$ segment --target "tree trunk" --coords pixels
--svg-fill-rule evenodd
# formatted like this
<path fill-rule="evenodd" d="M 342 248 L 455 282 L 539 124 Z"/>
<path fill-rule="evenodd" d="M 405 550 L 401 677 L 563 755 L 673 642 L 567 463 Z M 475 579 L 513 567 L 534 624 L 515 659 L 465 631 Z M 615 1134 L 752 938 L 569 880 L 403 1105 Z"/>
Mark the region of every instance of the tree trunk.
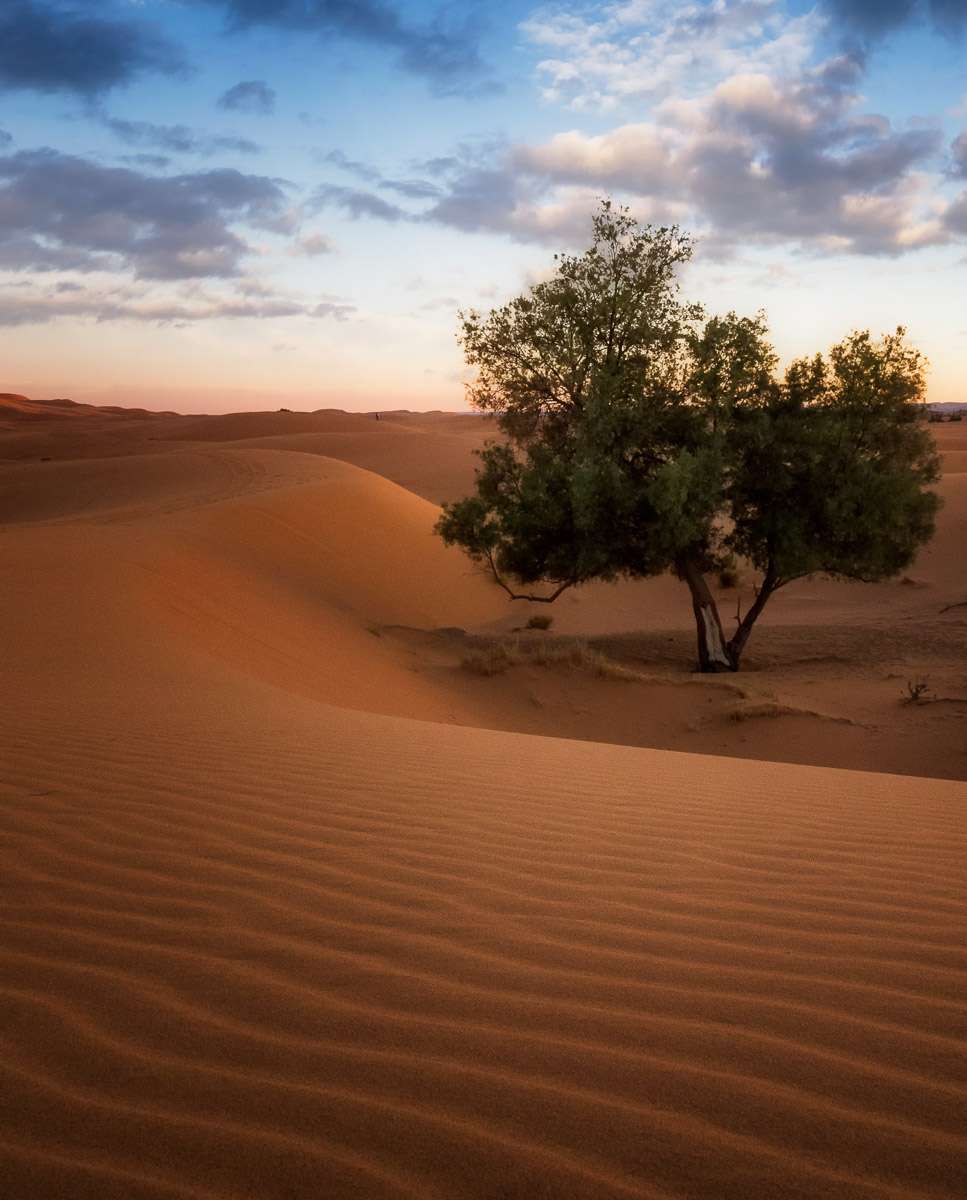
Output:
<path fill-rule="evenodd" d="M 775 572 L 770 564 L 766 572 L 754 602 L 743 618 L 728 645 L 728 651 L 733 664 L 733 669 L 738 670 L 742 653 L 750 635 L 755 622 L 778 585 Z"/>
<path fill-rule="evenodd" d="M 685 560 L 679 564 L 679 573 L 688 586 L 691 594 L 696 625 L 699 663 L 699 671 L 707 673 L 737 670 L 737 666 L 724 635 L 717 606 L 709 588 L 703 572 L 693 561 Z"/>

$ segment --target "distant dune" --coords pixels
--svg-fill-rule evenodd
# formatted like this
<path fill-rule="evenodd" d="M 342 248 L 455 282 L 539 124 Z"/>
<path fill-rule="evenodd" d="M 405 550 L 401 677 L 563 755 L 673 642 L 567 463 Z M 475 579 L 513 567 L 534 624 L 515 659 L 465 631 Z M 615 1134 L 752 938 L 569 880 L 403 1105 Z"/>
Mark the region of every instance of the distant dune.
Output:
<path fill-rule="evenodd" d="M 70 399 L 33 400 L 21 395 L 10 393 L 0 393 L 0 421 L 27 421 L 36 420 L 49 421 L 83 417 L 113 416 L 132 420 L 175 415 L 170 413 L 157 413 L 141 408 L 129 408 L 118 406 L 95 406 L 76 402 Z"/>
<path fill-rule="evenodd" d="M 0 1175 L 4 1200 L 281 1200 L 646 1198 L 650 1200 L 961 1200 L 967 1182 L 967 608 L 939 611 L 967 595 L 967 432 L 936 427 L 946 466 L 939 534 L 902 582 L 869 587 L 810 580 L 782 596 L 758 633 L 748 671 L 727 680 L 693 678 L 688 606 L 675 579 L 585 589 L 554 608 L 550 634 L 514 634 L 529 616 L 432 534 L 439 501 L 465 493 L 491 422 L 464 414 L 262 413 L 132 420 L 80 405 L 45 419 L 8 416 L 38 402 L 6 396 L 0 446 L 0 678 L 7 709 L 0 730 Z M 620 672 L 523 661 L 494 678 L 468 672 L 460 660 L 493 637 L 585 640 Z M 931 703 L 903 705 L 906 683 L 928 676 Z"/>

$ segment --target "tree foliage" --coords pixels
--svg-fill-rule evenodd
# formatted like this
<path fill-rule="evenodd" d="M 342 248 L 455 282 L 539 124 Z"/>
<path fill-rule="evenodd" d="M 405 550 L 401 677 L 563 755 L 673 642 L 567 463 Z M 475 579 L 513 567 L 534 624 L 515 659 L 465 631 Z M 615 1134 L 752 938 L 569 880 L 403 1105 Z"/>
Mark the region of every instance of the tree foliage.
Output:
<path fill-rule="evenodd" d="M 689 239 L 676 228 L 643 226 L 606 200 L 593 220 L 594 242 L 583 255 L 557 255 L 554 276 L 489 314 L 462 313 L 462 348 L 478 375 L 469 392 L 476 408 L 495 413 L 505 438 L 483 449 L 475 495 L 445 507 L 437 531 L 488 567 L 511 597 L 550 600 L 569 587 L 594 579 L 650 576 L 672 569 L 690 586 L 702 669 L 736 669 L 752 626 L 773 592 L 791 581 L 816 572 L 873 582 L 901 571 L 931 534 L 939 500 L 928 488 L 938 477 L 938 459 L 924 419 L 924 357 L 905 343 L 903 328 L 878 340 L 856 331 L 824 356 L 794 361 L 780 377 L 763 317 L 705 316 L 700 306 L 682 301 L 675 272 L 692 254 Z M 728 641 L 704 575 L 723 566 L 738 554 L 762 575 L 755 601 Z"/>

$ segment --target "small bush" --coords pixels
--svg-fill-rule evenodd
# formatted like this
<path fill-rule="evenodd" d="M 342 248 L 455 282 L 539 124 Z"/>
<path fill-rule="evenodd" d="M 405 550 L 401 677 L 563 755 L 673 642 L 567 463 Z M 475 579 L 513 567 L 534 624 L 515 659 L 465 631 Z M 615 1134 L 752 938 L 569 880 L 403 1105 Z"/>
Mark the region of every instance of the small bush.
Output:
<path fill-rule="evenodd" d="M 959 411 L 955 411 L 949 416 L 949 421 L 954 422 L 961 422 L 963 419 L 963 413 Z"/>
<path fill-rule="evenodd" d="M 633 681 L 639 678 L 636 673 L 595 650 L 580 640 L 556 642 L 542 639 L 532 641 L 517 639 L 512 642 L 495 641 L 469 650 L 463 657 L 461 666 L 472 673 L 487 676 L 501 674 L 513 666 L 528 665 L 543 667 L 565 666 L 584 671 L 600 677 L 615 680 Z"/>
<path fill-rule="evenodd" d="M 544 614 L 538 614 L 530 617 L 525 625 L 527 629 L 546 631 L 552 626 L 553 619 L 550 615 Z"/>
<path fill-rule="evenodd" d="M 906 694 L 902 697 L 904 702 L 910 704 L 916 704 L 929 698 L 928 696 L 929 682 L 926 678 L 922 678 L 914 680 L 908 680 L 906 684 Z"/>
<path fill-rule="evenodd" d="M 485 646 L 474 648 L 467 652 L 462 661 L 463 668 L 475 674 L 486 676 L 493 676 L 504 672 L 516 661 L 509 648 L 505 644 L 496 642 Z"/>
<path fill-rule="evenodd" d="M 719 570 L 718 575 L 719 586 L 723 589 L 733 589 L 737 587 L 739 583 L 739 575 L 735 565 L 726 565 Z"/>

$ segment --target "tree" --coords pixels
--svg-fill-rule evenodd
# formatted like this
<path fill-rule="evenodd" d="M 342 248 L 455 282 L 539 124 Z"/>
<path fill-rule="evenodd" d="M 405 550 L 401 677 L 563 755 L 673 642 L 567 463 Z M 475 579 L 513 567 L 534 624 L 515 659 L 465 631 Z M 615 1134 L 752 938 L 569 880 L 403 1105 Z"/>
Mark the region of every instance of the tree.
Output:
<path fill-rule="evenodd" d="M 488 568 L 511 598 L 551 602 L 566 589 L 594 579 L 640 578 L 671 570 L 688 585 L 695 616 L 700 670 L 736 670 L 754 625 L 773 593 L 794 580 L 815 573 L 872 582 L 901 572 L 931 535 L 939 500 L 928 488 L 939 476 L 937 455 L 925 423 L 923 357 L 905 343 L 903 328 L 875 342 L 867 332 L 853 333 L 824 356 L 796 361 L 779 378 L 763 315 L 706 317 L 700 306 L 681 301 L 675 270 L 691 256 L 690 240 L 677 228 L 643 226 L 605 200 L 593 220 L 594 244 L 582 255 L 558 255 L 554 276 L 489 314 L 463 313 L 461 340 L 468 364 L 478 369 L 469 397 L 477 408 L 495 413 L 504 438 L 482 450 L 475 495 L 445 506 L 436 531 Z M 760 574 L 756 597 L 728 639 L 706 577 L 738 554 Z M 541 582 L 550 590 L 524 590 Z"/>

